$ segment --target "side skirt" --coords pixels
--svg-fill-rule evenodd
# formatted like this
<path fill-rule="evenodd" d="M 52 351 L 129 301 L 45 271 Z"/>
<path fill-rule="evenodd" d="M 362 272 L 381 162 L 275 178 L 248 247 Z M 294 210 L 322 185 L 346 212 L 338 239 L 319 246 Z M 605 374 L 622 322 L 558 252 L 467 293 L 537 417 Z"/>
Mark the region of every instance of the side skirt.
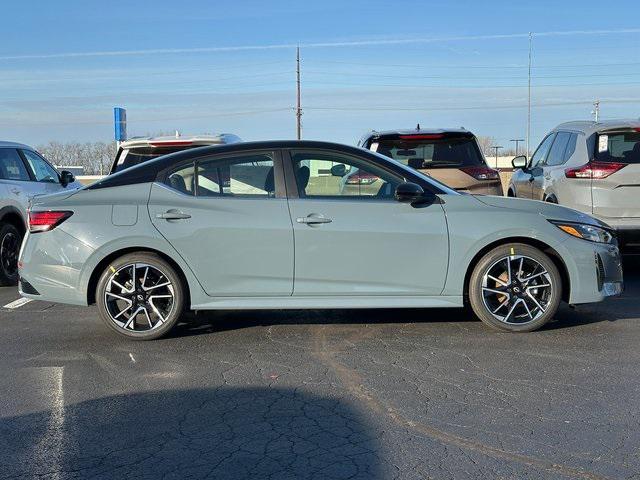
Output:
<path fill-rule="evenodd" d="M 342 297 L 304 296 L 288 296 L 284 297 L 219 297 L 205 303 L 192 304 L 191 309 L 200 310 L 285 309 L 339 309 L 346 308 L 350 309 L 361 308 L 454 308 L 463 306 L 463 296 L 346 296 Z"/>

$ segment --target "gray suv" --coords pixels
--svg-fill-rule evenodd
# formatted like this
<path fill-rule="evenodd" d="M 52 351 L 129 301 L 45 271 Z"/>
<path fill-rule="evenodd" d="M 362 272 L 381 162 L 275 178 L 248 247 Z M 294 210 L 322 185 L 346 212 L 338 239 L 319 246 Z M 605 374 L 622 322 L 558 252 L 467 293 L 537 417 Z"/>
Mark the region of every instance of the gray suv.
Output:
<path fill-rule="evenodd" d="M 525 157 L 516 157 L 513 161 L 514 171 L 508 190 L 508 196 L 534 199 L 560 204 L 592 215 L 605 222 L 616 230 L 622 252 L 626 254 L 640 254 L 640 120 L 611 120 L 598 122 L 588 121 L 574 121 L 559 125 L 546 136 L 536 150 L 529 163 Z"/>
<path fill-rule="evenodd" d="M 18 253 L 27 223 L 27 209 L 30 198 L 36 195 L 56 193 L 62 190 L 76 188 L 80 186 L 70 172 L 65 171 L 59 172 L 33 148 L 23 144 L 0 141 L 0 286 L 12 285 L 17 283 L 17 263 Z"/>

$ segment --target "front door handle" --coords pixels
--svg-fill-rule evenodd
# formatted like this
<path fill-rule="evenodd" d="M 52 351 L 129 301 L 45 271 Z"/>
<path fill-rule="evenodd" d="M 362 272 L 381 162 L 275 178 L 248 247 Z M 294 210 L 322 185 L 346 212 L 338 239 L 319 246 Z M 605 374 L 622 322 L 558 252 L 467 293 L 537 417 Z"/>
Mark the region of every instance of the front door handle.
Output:
<path fill-rule="evenodd" d="M 297 223 L 305 224 L 309 225 L 324 224 L 331 223 L 332 219 L 328 218 L 323 215 L 319 214 L 311 214 L 305 217 L 299 217 L 296 219 Z"/>
<path fill-rule="evenodd" d="M 535 178 L 532 174 L 528 180 L 530 183 L 534 181 Z"/>
<path fill-rule="evenodd" d="M 171 220 L 187 219 L 191 218 L 191 215 L 182 212 L 177 210 L 169 210 L 163 213 L 156 214 L 156 218 L 160 219 Z"/>

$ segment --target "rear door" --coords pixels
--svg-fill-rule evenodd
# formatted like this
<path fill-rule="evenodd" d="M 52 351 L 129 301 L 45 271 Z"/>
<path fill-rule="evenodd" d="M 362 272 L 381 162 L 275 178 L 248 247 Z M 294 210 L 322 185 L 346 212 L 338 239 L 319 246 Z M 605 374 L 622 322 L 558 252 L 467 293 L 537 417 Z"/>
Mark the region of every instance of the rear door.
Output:
<path fill-rule="evenodd" d="M 277 152 L 257 151 L 233 155 L 206 157 L 191 163 L 183 164 L 166 173 L 164 183 L 153 183 L 148 207 L 151 220 L 160 233 L 168 240 L 190 267 L 209 296 L 287 296 L 293 293 L 293 232 L 282 178 L 282 164 Z"/>
<path fill-rule="evenodd" d="M 362 158 L 329 150 L 300 150 L 291 152 L 291 169 L 285 171 L 296 180 L 292 189 L 298 191 L 298 198 L 290 198 L 289 203 L 295 235 L 295 296 L 440 295 L 446 278 L 448 259 L 448 235 L 444 211 L 439 203 L 417 208 L 394 200 L 395 187 L 404 179 Z"/>
<path fill-rule="evenodd" d="M 613 218 L 630 217 L 640 217 L 640 130 L 626 130 L 625 131 L 609 132 L 600 133 L 595 144 L 595 159 L 599 166 L 600 174 L 593 176 L 592 183 L 593 213 L 600 216 Z"/>

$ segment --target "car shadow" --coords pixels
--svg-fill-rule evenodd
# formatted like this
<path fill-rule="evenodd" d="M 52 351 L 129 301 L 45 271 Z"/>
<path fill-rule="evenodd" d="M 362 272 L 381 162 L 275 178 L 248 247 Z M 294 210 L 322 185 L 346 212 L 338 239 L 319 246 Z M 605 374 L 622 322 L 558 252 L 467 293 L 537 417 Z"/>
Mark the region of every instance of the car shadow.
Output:
<path fill-rule="evenodd" d="M 5 478 L 69 478 L 78 476 L 84 478 L 221 478 L 230 479 L 253 478 L 360 478 L 367 479 L 386 478 L 382 447 L 372 426 L 348 403 L 334 396 L 324 397 L 288 388 L 249 388 L 221 387 L 210 389 L 188 389 L 110 396 L 62 406 L 54 401 L 51 410 L 0 419 L 0 458 Z"/>
<path fill-rule="evenodd" d="M 185 314 L 179 323 L 167 337 L 179 337 L 228 331 L 261 326 L 285 325 L 360 324 L 389 324 L 426 323 L 433 324 L 451 322 L 477 322 L 475 315 L 467 308 L 444 309 L 440 308 L 431 309 L 345 309 L 311 310 L 249 310 L 227 311 L 204 311 Z M 555 319 L 544 327 L 544 330 L 553 330 L 606 321 L 614 321 L 627 318 L 640 317 L 640 307 L 626 304 L 622 307 L 616 303 L 618 299 L 609 299 L 602 303 L 583 305 L 574 308 L 562 304 Z M 625 291 L 621 299 L 640 298 L 640 257 L 632 257 L 624 259 L 625 283 Z"/>

